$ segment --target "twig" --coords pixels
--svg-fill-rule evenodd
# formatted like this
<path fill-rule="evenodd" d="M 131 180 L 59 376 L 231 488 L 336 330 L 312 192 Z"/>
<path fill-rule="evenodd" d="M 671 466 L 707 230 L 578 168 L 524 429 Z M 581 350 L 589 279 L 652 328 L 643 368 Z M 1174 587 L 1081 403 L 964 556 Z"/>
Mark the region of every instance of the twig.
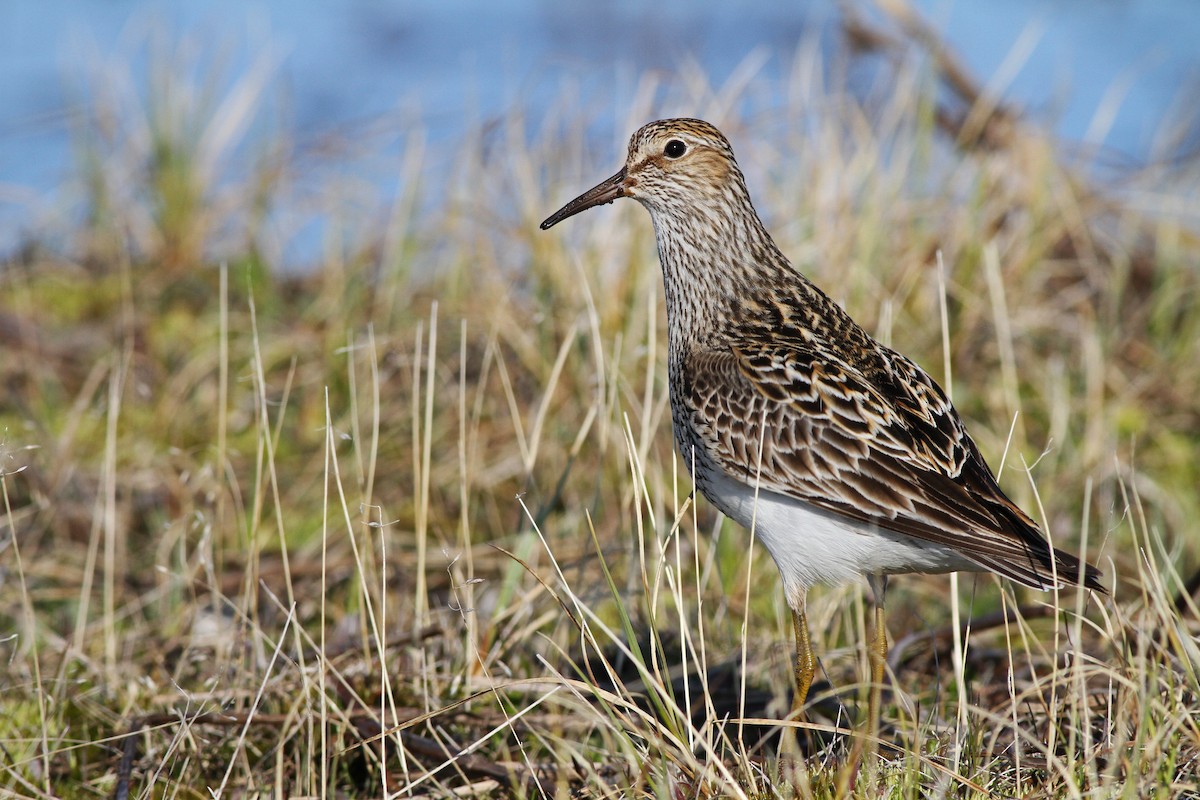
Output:
<path fill-rule="evenodd" d="M 880 53 L 894 62 L 901 61 L 910 45 L 915 45 L 928 54 L 937 73 L 951 93 L 965 106 L 965 110 L 954 110 L 942 101 L 937 104 L 934 116 L 939 128 L 954 138 L 959 147 L 966 149 L 977 147 L 1000 149 L 1011 146 L 1016 126 L 1022 116 L 1017 109 L 988 96 L 980 83 L 933 27 L 906 0 L 880 0 L 879 6 L 898 27 L 903 36 L 894 35 L 867 20 L 852 3 L 843 3 L 842 14 L 843 31 L 853 47 L 860 50 Z"/>
<path fill-rule="evenodd" d="M 959 634 L 964 637 L 969 632 L 977 632 L 991 629 L 1014 622 L 1019 619 L 1034 619 L 1051 617 L 1055 610 L 1052 606 L 1041 604 L 1031 604 L 1008 609 L 1007 611 L 995 612 L 966 620 L 959 627 Z M 932 631 L 916 632 L 903 637 L 891 648 L 888 659 L 888 666 L 894 673 L 904 661 L 907 651 L 915 645 L 924 642 L 929 642 L 934 650 L 940 653 L 948 651 L 954 639 L 954 627 L 949 625 Z"/>

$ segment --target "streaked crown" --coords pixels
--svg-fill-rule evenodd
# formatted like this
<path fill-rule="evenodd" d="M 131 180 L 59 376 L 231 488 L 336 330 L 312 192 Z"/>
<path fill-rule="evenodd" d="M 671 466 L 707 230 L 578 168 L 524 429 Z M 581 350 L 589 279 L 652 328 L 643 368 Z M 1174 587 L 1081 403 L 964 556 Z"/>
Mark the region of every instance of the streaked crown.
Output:
<path fill-rule="evenodd" d="M 631 137 L 625 166 L 616 174 L 575 198 L 545 220 L 540 227 L 544 230 L 584 210 L 625 197 L 637 199 L 652 213 L 657 231 L 662 223 L 671 226 L 684 223 L 688 210 L 699 210 L 701 216 L 720 227 L 720 220 L 731 215 L 743 217 L 742 223 L 752 228 L 761 228 L 750 202 L 743 175 L 737 166 L 732 148 L 724 135 L 711 124 L 698 119 L 679 118 L 655 121 L 644 126 Z"/>
<path fill-rule="evenodd" d="M 733 151 L 727 139 L 716 127 L 702 120 L 687 118 L 677 118 L 651 122 L 634 133 L 630 141 L 625 169 L 624 194 L 640 201 L 652 209 L 692 202 L 704 197 L 728 194 L 730 189 L 744 189 L 744 179 L 736 163 Z"/>

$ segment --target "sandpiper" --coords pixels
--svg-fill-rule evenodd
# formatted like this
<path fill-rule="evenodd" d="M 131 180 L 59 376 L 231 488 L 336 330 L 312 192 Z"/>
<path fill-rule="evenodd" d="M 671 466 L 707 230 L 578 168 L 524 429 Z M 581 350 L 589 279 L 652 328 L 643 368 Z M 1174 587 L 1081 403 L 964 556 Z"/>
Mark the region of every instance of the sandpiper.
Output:
<path fill-rule="evenodd" d="M 875 622 L 870 654 L 872 677 L 870 721 L 876 721 L 887 648 L 883 609 L 889 574 L 991 571 L 1042 591 L 1071 584 L 1102 591 L 1098 570 L 1051 546 L 1031 518 L 1005 495 L 943 390 L 913 361 L 874 340 L 845 311 L 791 266 L 759 219 L 728 140 L 715 126 L 697 119 L 669 119 L 649 123 L 632 135 L 624 168 L 566 205 L 541 224 L 544 230 L 581 211 L 625 197 L 636 199 L 651 213 L 664 280 L 669 334 L 668 378 L 675 440 L 697 488 L 721 511 L 761 539 L 779 569 L 793 620 L 796 643 L 794 713 L 802 709 L 816 669 L 805 612 L 806 593 L 815 584 L 838 584 L 864 574 L 873 594 Z"/>

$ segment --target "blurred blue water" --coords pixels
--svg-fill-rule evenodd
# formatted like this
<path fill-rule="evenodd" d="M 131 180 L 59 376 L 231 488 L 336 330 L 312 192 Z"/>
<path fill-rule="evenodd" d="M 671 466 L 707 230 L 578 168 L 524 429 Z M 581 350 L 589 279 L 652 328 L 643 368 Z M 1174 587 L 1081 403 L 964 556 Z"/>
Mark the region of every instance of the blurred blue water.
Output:
<path fill-rule="evenodd" d="M 56 190 L 74 169 L 69 122 L 78 109 L 79 89 L 98 60 L 126 58 L 135 72 L 146 69 L 146 31 L 160 28 L 202 50 L 226 52 L 234 74 L 270 50 L 277 62 L 275 82 L 287 99 L 285 113 L 277 115 L 301 137 L 349 128 L 399 109 L 417 109 L 435 141 L 451 140 L 473 120 L 517 107 L 536 111 L 572 83 L 585 88 L 627 82 L 646 70 L 697 70 L 718 86 L 756 47 L 771 56 L 757 80 L 776 81 L 804 33 L 817 30 L 829 36 L 836 13 L 832 0 L 760 3 L 725 0 L 594 3 L 586 0 L 520 0 L 510 3 L 358 0 L 341 3 L 298 3 L 293 0 L 178 2 L 159 0 L 9 0 L 0 5 L 0 254 L 36 223 L 37 212 L 58 203 Z M 916 0 L 979 77 L 992 76 L 1025 34 L 1041 32 L 1005 94 L 1044 115 L 1064 139 L 1080 140 L 1087 136 L 1106 92 L 1121 81 L 1129 81 L 1129 91 L 1098 142 L 1134 162 L 1154 158 L 1154 136 L 1174 104 L 1195 105 L 1200 67 L 1200 6 L 1188 0 Z M 614 125 L 622 123 L 616 101 L 607 111 Z"/>
<path fill-rule="evenodd" d="M 978 77 L 985 80 L 994 75 L 1025 34 L 1031 36 L 1032 46 L 1005 94 L 1051 122 L 1064 140 L 1082 141 L 1092 133 L 1101 134 L 1094 142 L 1138 163 L 1164 155 L 1154 150 L 1165 119 L 1173 113 L 1194 114 L 1200 104 L 1200 4 L 1191 0 L 968 0 L 914 0 L 945 35 Z M 1104 103 L 1111 99 L 1120 102 L 1110 126 L 1091 130 Z"/>

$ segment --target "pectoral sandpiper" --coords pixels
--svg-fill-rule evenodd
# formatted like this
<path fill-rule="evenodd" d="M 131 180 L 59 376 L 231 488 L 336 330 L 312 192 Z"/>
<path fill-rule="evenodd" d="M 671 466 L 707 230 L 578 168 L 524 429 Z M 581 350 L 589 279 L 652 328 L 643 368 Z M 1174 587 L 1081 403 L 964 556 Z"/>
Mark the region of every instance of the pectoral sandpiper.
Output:
<path fill-rule="evenodd" d="M 664 280 L 669 334 L 668 375 L 674 434 L 697 488 L 723 513 L 755 533 L 777 564 L 793 619 L 796 644 L 794 712 L 802 709 L 816 669 L 805 612 L 806 593 L 815 583 L 837 584 L 865 574 L 872 591 L 876 618 L 870 653 L 872 685 L 870 721 L 876 721 L 887 648 L 882 607 L 889 574 L 988 570 L 1041 590 L 1074 584 L 1101 591 L 1097 569 L 1048 544 L 1046 536 L 1002 490 L 942 389 L 913 361 L 874 340 L 840 307 L 790 265 L 760 221 L 729 142 L 713 125 L 692 118 L 651 122 L 632 135 L 624 168 L 543 221 L 542 230 L 588 208 L 630 196 L 651 213 Z"/>

